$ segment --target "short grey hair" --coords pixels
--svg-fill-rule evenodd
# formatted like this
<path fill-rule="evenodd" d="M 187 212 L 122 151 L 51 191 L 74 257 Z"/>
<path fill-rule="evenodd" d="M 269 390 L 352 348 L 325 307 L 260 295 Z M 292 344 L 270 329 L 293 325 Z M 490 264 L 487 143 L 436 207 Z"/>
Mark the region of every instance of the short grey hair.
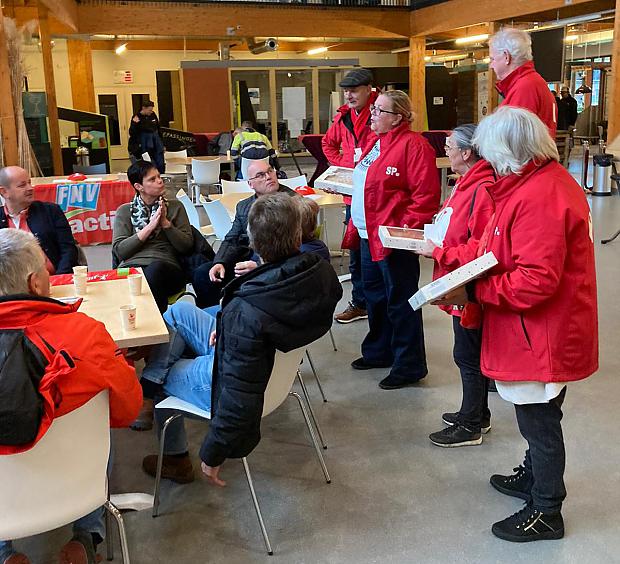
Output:
<path fill-rule="evenodd" d="M 10 187 L 11 180 L 11 176 L 9 171 L 9 167 L 2 167 L 4 168 L 0 168 L 0 186 L 8 188 Z"/>
<path fill-rule="evenodd" d="M 559 161 L 559 157 L 556 145 L 549 133 L 548 129 L 538 116 L 526 109 L 508 106 L 502 106 L 492 114 L 482 120 L 477 129 L 473 142 L 479 149 L 481 156 L 488 161 L 500 176 L 506 176 L 510 174 L 519 174 L 525 165 L 531 161 L 542 162 L 551 159 Z"/>
<path fill-rule="evenodd" d="M 475 160 L 479 160 L 480 156 L 477 148 L 473 143 L 473 138 L 475 134 L 477 126 L 474 124 L 464 124 L 453 129 L 449 137 L 453 139 L 457 147 L 461 150 L 470 150 Z"/>
<path fill-rule="evenodd" d="M 489 47 L 497 51 L 504 52 L 508 52 L 513 60 L 517 65 L 521 65 L 533 59 L 532 53 L 531 38 L 529 33 L 525 31 L 513 28 L 504 28 L 491 37 L 489 41 Z"/>
<path fill-rule="evenodd" d="M 31 233 L 12 228 L 0 229 L 0 284 L 0 296 L 29 293 L 29 278 L 31 274 L 41 271 L 45 266 L 45 258 L 37 240 Z"/>

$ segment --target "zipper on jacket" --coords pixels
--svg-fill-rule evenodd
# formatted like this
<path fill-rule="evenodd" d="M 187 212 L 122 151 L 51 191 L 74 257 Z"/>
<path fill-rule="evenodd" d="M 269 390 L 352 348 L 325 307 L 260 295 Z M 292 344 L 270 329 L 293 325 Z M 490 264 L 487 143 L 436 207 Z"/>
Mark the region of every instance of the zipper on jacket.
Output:
<path fill-rule="evenodd" d="M 530 349 L 532 349 L 531 341 L 524 322 L 524 317 L 522 313 L 519 316 L 523 333 Z"/>

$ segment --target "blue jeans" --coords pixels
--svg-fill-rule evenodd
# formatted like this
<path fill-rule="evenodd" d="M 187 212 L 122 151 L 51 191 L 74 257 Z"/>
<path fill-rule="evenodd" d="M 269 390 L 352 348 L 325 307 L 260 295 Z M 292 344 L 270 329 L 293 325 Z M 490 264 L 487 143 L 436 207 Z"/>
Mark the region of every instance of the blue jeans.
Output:
<path fill-rule="evenodd" d="M 351 296 L 351 303 L 356 307 L 362 309 L 366 309 L 366 300 L 365 298 L 362 277 L 361 254 L 359 249 L 349 250 L 349 269 L 351 276 L 352 289 Z M 345 213 L 345 224 L 348 225 L 351 215 L 351 206 L 346 204 Z"/>
<path fill-rule="evenodd" d="M 361 349 L 363 358 L 371 363 L 384 364 L 392 364 L 390 375 L 405 382 L 418 381 L 427 375 L 422 315 L 421 310 L 413 311 L 407 300 L 417 291 L 420 272 L 418 255 L 405 250 L 394 250 L 383 260 L 373 263 L 367 239 L 361 239 L 361 249 L 362 277 L 368 312 L 369 332 L 363 341 Z"/>
<path fill-rule="evenodd" d="M 206 411 L 211 410 L 211 393 L 212 371 L 216 348 L 209 345 L 210 334 L 216 329 L 216 320 L 215 316 L 187 302 L 177 302 L 166 311 L 163 317 L 171 334 L 169 342 L 157 346 L 152 350 L 142 374 L 143 378 L 163 385 L 164 395 L 173 395 Z M 177 419 L 168 428 L 165 449 L 166 454 L 180 454 L 188 451 L 183 419 Z M 175 411 L 158 409 L 154 413 L 159 433 L 166 419 L 172 415 Z"/>

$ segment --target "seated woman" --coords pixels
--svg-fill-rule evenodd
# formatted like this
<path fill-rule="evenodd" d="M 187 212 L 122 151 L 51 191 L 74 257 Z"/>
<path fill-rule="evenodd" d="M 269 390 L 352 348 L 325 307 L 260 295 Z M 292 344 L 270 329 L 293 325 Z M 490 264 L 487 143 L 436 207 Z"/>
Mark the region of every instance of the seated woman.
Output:
<path fill-rule="evenodd" d="M 226 458 L 246 457 L 259 442 L 263 397 L 273 366 L 276 350 L 289 351 L 307 345 L 329 331 L 335 306 L 342 295 L 342 288 L 332 267 L 313 253 L 300 253 L 301 233 L 299 207 L 295 199 L 279 192 L 258 198 L 249 211 L 248 228 L 252 248 L 260 255 L 263 264 L 230 282 L 223 290 L 222 309 L 216 317 L 188 303 L 177 302 L 163 315 L 171 333 L 170 342 L 153 348 L 142 375 L 144 381 L 152 382 L 150 390 L 144 385 L 145 393 L 174 395 L 212 413 L 208 434 L 200 451 L 204 471 L 213 483 L 224 485 L 218 476 L 220 466 Z M 180 483 L 192 481 L 194 477 L 182 420 L 172 422 L 167 431 L 162 476 Z M 149 455 L 143 461 L 143 469 L 153 477 L 156 473 L 157 455 Z M 160 429 L 168 416 L 157 410 L 156 416 Z"/>
<path fill-rule="evenodd" d="M 137 161 L 128 168 L 127 175 L 136 193 L 132 201 L 119 207 L 116 212 L 113 230 L 112 252 L 118 261 L 120 267 L 142 267 L 143 271 L 158 307 L 162 313 L 167 309 L 169 296 L 179 292 L 185 288 L 187 278 L 179 263 L 178 256 L 192 252 L 193 238 L 190 224 L 186 213 L 181 203 L 177 201 L 166 201 L 164 196 L 165 188 L 159 172 L 151 162 Z"/>
<path fill-rule="evenodd" d="M 301 197 L 298 201 L 301 214 L 302 244 L 300 249 L 302 253 L 314 253 L 329 261 L 330 257 L 329 250 L 325 243 L 316 236 L 317 226 L 317 219 L 319 211 L 319 206 L 313 199 Z"/>

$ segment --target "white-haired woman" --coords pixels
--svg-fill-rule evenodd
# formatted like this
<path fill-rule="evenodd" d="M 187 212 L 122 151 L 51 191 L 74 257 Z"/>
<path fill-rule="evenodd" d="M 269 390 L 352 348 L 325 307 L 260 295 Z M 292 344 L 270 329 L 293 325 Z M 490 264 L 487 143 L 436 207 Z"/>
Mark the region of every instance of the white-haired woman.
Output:
<path fill-rule="evenodd" d="M 498 392 L 505 399 L 514 403 L 519 429 L 528 444 L 524 462 L 511 476 L 492 475 L 491 485 L 504 494 L 524 499 L 528 502 L 521 511 L 493 525 L 492 532 L 502 539 L 519 542 L 561 538 L 565 532 L 560 508 L 566 495 L 564 484 L 565 453 L 561 424 L 563 402 L 568 382 L 586 378 L 598 370 L 598 332 L 596 284 L 593 240 L 590 213 L 583 191 L 558 161 L 557 149 L 540 119 L 528 110 L 504 106 L 480 123 L 473 141 L 501 178 L 489 190 L 497 208 L 480 243 L 480 252 L 492 251 L 499 261 L 497 266 L 465 291 L 461 289 L 446 297 L 445 303 L 464 304 L 468 297 L 482 306 L 482 336 L 481 367 L 483 374 L 496 380 Z"/>
<path fill-rule="evenodd" d="M 489 66 L 495 73 L 498 81 L 496 85 L 498 91 L 503 97 L 502 105 L 508 105 L 528 109 L 537 115 L 548 128 L 551 136 L 555 137 L 557 125 L 557 106 L 555 98 L 548 88 L 545 79 L 535 70 L 533 61 L 530 35 L 525 31 L 512 28 L 504 28 L 489 39 Z"/>

